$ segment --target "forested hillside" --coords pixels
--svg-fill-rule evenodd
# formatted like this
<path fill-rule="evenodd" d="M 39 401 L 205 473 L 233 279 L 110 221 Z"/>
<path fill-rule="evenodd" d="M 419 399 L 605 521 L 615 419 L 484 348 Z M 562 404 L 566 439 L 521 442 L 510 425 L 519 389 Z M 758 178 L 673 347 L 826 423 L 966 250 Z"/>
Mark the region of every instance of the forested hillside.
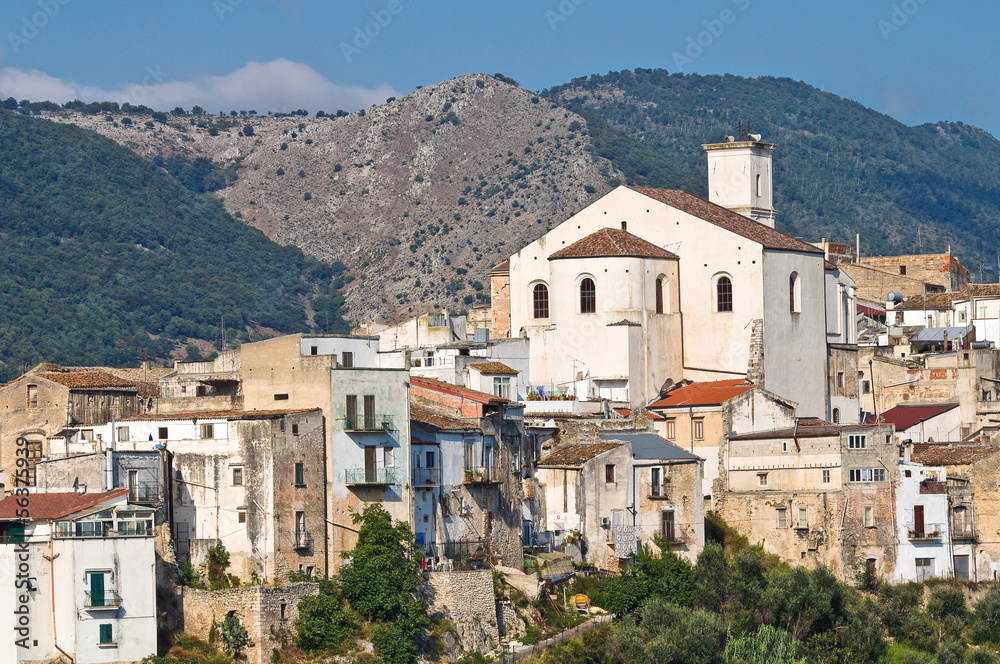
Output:
<path fill-rule="evenodd" d="M 1000 237 L 1000 143 L 985 131 L 956 121 L 910 127 L 862 105 L 790 79 L 670 74 L 664 70 L 639 69 L 581 78 L 543 92 L 543 96 L 584 113 L 598 154 L 610 158 L 630 182 L 683 189 L 707 196 L 703 143 L 723 141 L 726 134 L 737 134 L 739 120 L 750 121 L 751 131 L 778 145 L 775 155 L 775 195 L 780 230 L 817 242 L 821 237 L 853 244 L 855 232 L 861 234 L 862 251 L 867 254 L 945 250 L 949 244 L 979 277 L 979 260 L 995 269 Z M 996 280 L 996 271 L 984 273 L 985 278 Z"/>
<path fill-rule="evenodd" d="M 345 330 L 336 285 L 343 284 L 342 265 L 328 265 L 304 256 L 298 248 L 277 246 L 257 230 L 229 217 L 218 198 L 186 189 L 168 170 L 185 179 L 194 190 L 203 188 L 213 168 L 210 163 L 156 165 L 94 132 L 0 110 L 0 240 L 5 252 L 0 268 L 0 378 L 7 379 L 36 362 L 124 365 L 147 359 L 168 357 L 191 339 L 222 343 L 221 325 L 228 327 L 227 341 L 260 333 Z"/>

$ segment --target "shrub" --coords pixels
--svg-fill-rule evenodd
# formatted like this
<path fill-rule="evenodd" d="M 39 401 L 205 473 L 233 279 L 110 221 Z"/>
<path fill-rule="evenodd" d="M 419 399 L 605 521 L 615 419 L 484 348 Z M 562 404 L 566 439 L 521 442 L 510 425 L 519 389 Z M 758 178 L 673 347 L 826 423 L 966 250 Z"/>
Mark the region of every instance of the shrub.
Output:
<path fill-rule="evenodd" d="M 348 643 L 353 641 L 360 633 L 360 625 L 354 614 L 344 607 L 341 595 L 333 582 L 325 580 L 320 583 L 320 595 L 304 597 L 298 604 L 299 616 L 295 624 L 296 636 L 296 644 L 304 650 L 311 653 L 324 652 L 330 654 L 340 654 Z"/>
<path fill-rule="evenodd" d="M 243 129 L 243 134 L 246 136 L 253 136 L 254 134 L 254 129 L 252 125 L 250 124 L 246 124 Z"/>
<path fill-rule="evenodd" d="M 280 167 L 276 170 L 276 175 L 281 176 L 283 176 L 285 173 L 284 169 Z"/>
<path fill-rule="evenodd" d="M 312 197 L 310 192 L 306 192 L 304 195 L 303 199 L 306 201 L 312 200 L 311 199 Z"/>
<path fill-rule="evenodd" d="M 248 634 L 246 628 L 241 623 L 238 617 L 234 613 L 230 613 L 225 620 L 219 623 L 220 635 L 224 650 L 235 660 L 242 659 L 244 650 L 254 645 Z"/>
<path fill-rule="evenodd" d="M 288 144 L 283 142 L 282 144 L 281 142 L 280 149 L 283 150 L 287 150 L 288 146 Z"/>
<path fill-rule="evenodd" d="M 232 586 L 231 578 L 226 571 L 230 564 L 230 555 L 220 540 L 217 540 L 216 544 L 208 550 L 207 571 L 208 581 L 212 590 L 224 589 Z"/>

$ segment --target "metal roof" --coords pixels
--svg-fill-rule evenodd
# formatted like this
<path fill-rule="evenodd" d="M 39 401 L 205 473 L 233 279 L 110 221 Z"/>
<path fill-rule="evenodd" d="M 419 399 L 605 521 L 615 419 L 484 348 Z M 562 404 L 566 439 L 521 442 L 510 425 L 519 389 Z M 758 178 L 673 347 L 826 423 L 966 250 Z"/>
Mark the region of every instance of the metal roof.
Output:
<path fill-rule="evenodd" d="M 684 450 L 656 434 L 648 431 L 601 431 L 600 435 L 601 439 L 609 441 L 623 441 L 631 444 L 633 459 L 660 460 L 699 461 L 701 458 Z"/>
<path fill-rule="evenodd" d="M 910 337 L 910 341 L 925 342 L 934 342 L 943 341 L 945 333 L 950 340 L 966 337 L 974 333 L 974 327 L 970 326 L 962 327 L 938 327 L 922 328 Z"/>

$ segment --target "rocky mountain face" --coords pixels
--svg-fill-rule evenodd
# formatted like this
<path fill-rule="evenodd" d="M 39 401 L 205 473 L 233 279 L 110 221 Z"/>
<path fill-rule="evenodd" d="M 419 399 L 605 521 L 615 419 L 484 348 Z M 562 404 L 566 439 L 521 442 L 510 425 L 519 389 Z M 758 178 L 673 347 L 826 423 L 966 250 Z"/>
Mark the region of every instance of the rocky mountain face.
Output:
<path fill-rule="evenodd" d="M 48 118 L 89 128 L 151 159 L 179 154 L 190 158 L 207 157 L 223 168 L 238 164 L 236 182 L 214 193 L 222 198 L 228 213 L 258 228 L 278 243 L 296 245 L 309 255 L 328 262 L 343 261 L 354 278 L 345 289 L 349 318 L 357 324 L 376 317 L 390 322 L 440 307 L 455 311 L 488 301 L 488 269 L 611 189 L 621 176 L 608 160 L 595 156 L 584 119 L 534 94 L 485 74 L 472 74 L 430 86 L 380 106 L 341 116 L 236 118 L 236 127 L 211 129 L 221 118 L 209 116 L 169 115 L 164 122 L 133 115 L 131 125 L 123 124 L 124 115 L 85 115 L 63 111 L 44 114 Z"/>

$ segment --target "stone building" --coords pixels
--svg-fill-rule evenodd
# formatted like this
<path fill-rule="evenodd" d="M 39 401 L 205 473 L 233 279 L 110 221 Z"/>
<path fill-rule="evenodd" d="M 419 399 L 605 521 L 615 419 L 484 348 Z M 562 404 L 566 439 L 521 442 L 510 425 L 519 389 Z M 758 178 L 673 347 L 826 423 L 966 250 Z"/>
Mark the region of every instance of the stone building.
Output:
<path fill-rule="evenodd" d="M 719 380 L 678 385 L 647 407 L 648 414 L 659 416 L 649 420 L 652 427 L 659 435 L 677 446 L 704 459 L 703 490 L 706 506 L 710 509 L 714 482 L 719 477 L 720 459 L 726 438 L 729 434 L 771 430 L 794 424 L 796 403 L 781 398 L 743 379 Z"/>
<path fill-rule="evenodd" d="M 634 556 L 639 545 L 648 545 L 657 550 L 657 541 L 666 542 L 680 555 L 694 561 L 704 544 L 704 502 L 702 498 L 702 459 L 680 448 L 650 431 L 603 430 L 596 440 L 566 441 L 538 462 L 536 476 L 544 507 L 545 530 L 551 533 L 553 546 L 560 546 L 578 530 L 583 540 L 572 544 L 585 560 L 603 569 L 616 570 L 624 560 Z"/>
<path fill-rule="evenodd" d="M 766 552 L 777 555 L 790 564 L 812 567 L 825 565 L 839 577 L 852 582 L 858 566 L 871 563 L 882 578 L 891 579 L 896 566 L 895 547 L 896 537 L 894 505 L 895 488 L 898 484 L 898 446 L 891 426 L 840 426 L 819 420 L 797 419 L 794 426 L 774 431 L 735 435 L 728 437 L 715 503 L 718 514 L 752 542 L 763 542 Z"/>
<path fill-rule="evenodd" d="M 115 375 L 114 370 L 91 367 L 64 367 L 52 364 L 40 364 L 13 381 L 0 387 L 0 476 L 0 482 L 8 489 L 14 488 L 15 457 L 18 439 L 23 438 L 27 445 L 29 465 L 23 469 L 22 479 L 29 485 L 35 484 L 35 464 L 50 453 L 51 448 L 65 445 L 66 439 L 65 428 L 76 428 L 85 440 L 94 440 L 92 427 L 147 411 L 154 407 L 156 388 L 148 383 Z"/>
<path fill-rule="evenodd" d="M 969 284 L 969 272 L 952 254 L 949 247 L 948 252 L 941 254 L 926 254 L 872 257 L 863 257 L 858 260 L 860 264 L 887 274 L 918 280 L 929 286 L 942 291 L 955 292 L 962 290 Z M 884 298 L 887 293 L 875 294 L 874 299 Z"/>
<path fill-rule="evenodd" d="M 504 398 L 424 377 L 412 376 L 410 382 L 410 396 L 413 408 L 414 438 L 421 454 L 413 459 L 415 477 L 423 477 L 434 464 L 428 464 L 428 452 L 435 456 L 440 472 L 440 486 L 414 481 L 415 530 L 425 532 L 425 543 L 431 536 L 431 523 L 436 531 L 434 538 L 438 555 L 467 557 L 470 547 L 482 546 L 483 551 L 479 554 L 509 567 L 520 568 L 523 562 L 522 460 L 525 456 L 523 405 Z"/>

